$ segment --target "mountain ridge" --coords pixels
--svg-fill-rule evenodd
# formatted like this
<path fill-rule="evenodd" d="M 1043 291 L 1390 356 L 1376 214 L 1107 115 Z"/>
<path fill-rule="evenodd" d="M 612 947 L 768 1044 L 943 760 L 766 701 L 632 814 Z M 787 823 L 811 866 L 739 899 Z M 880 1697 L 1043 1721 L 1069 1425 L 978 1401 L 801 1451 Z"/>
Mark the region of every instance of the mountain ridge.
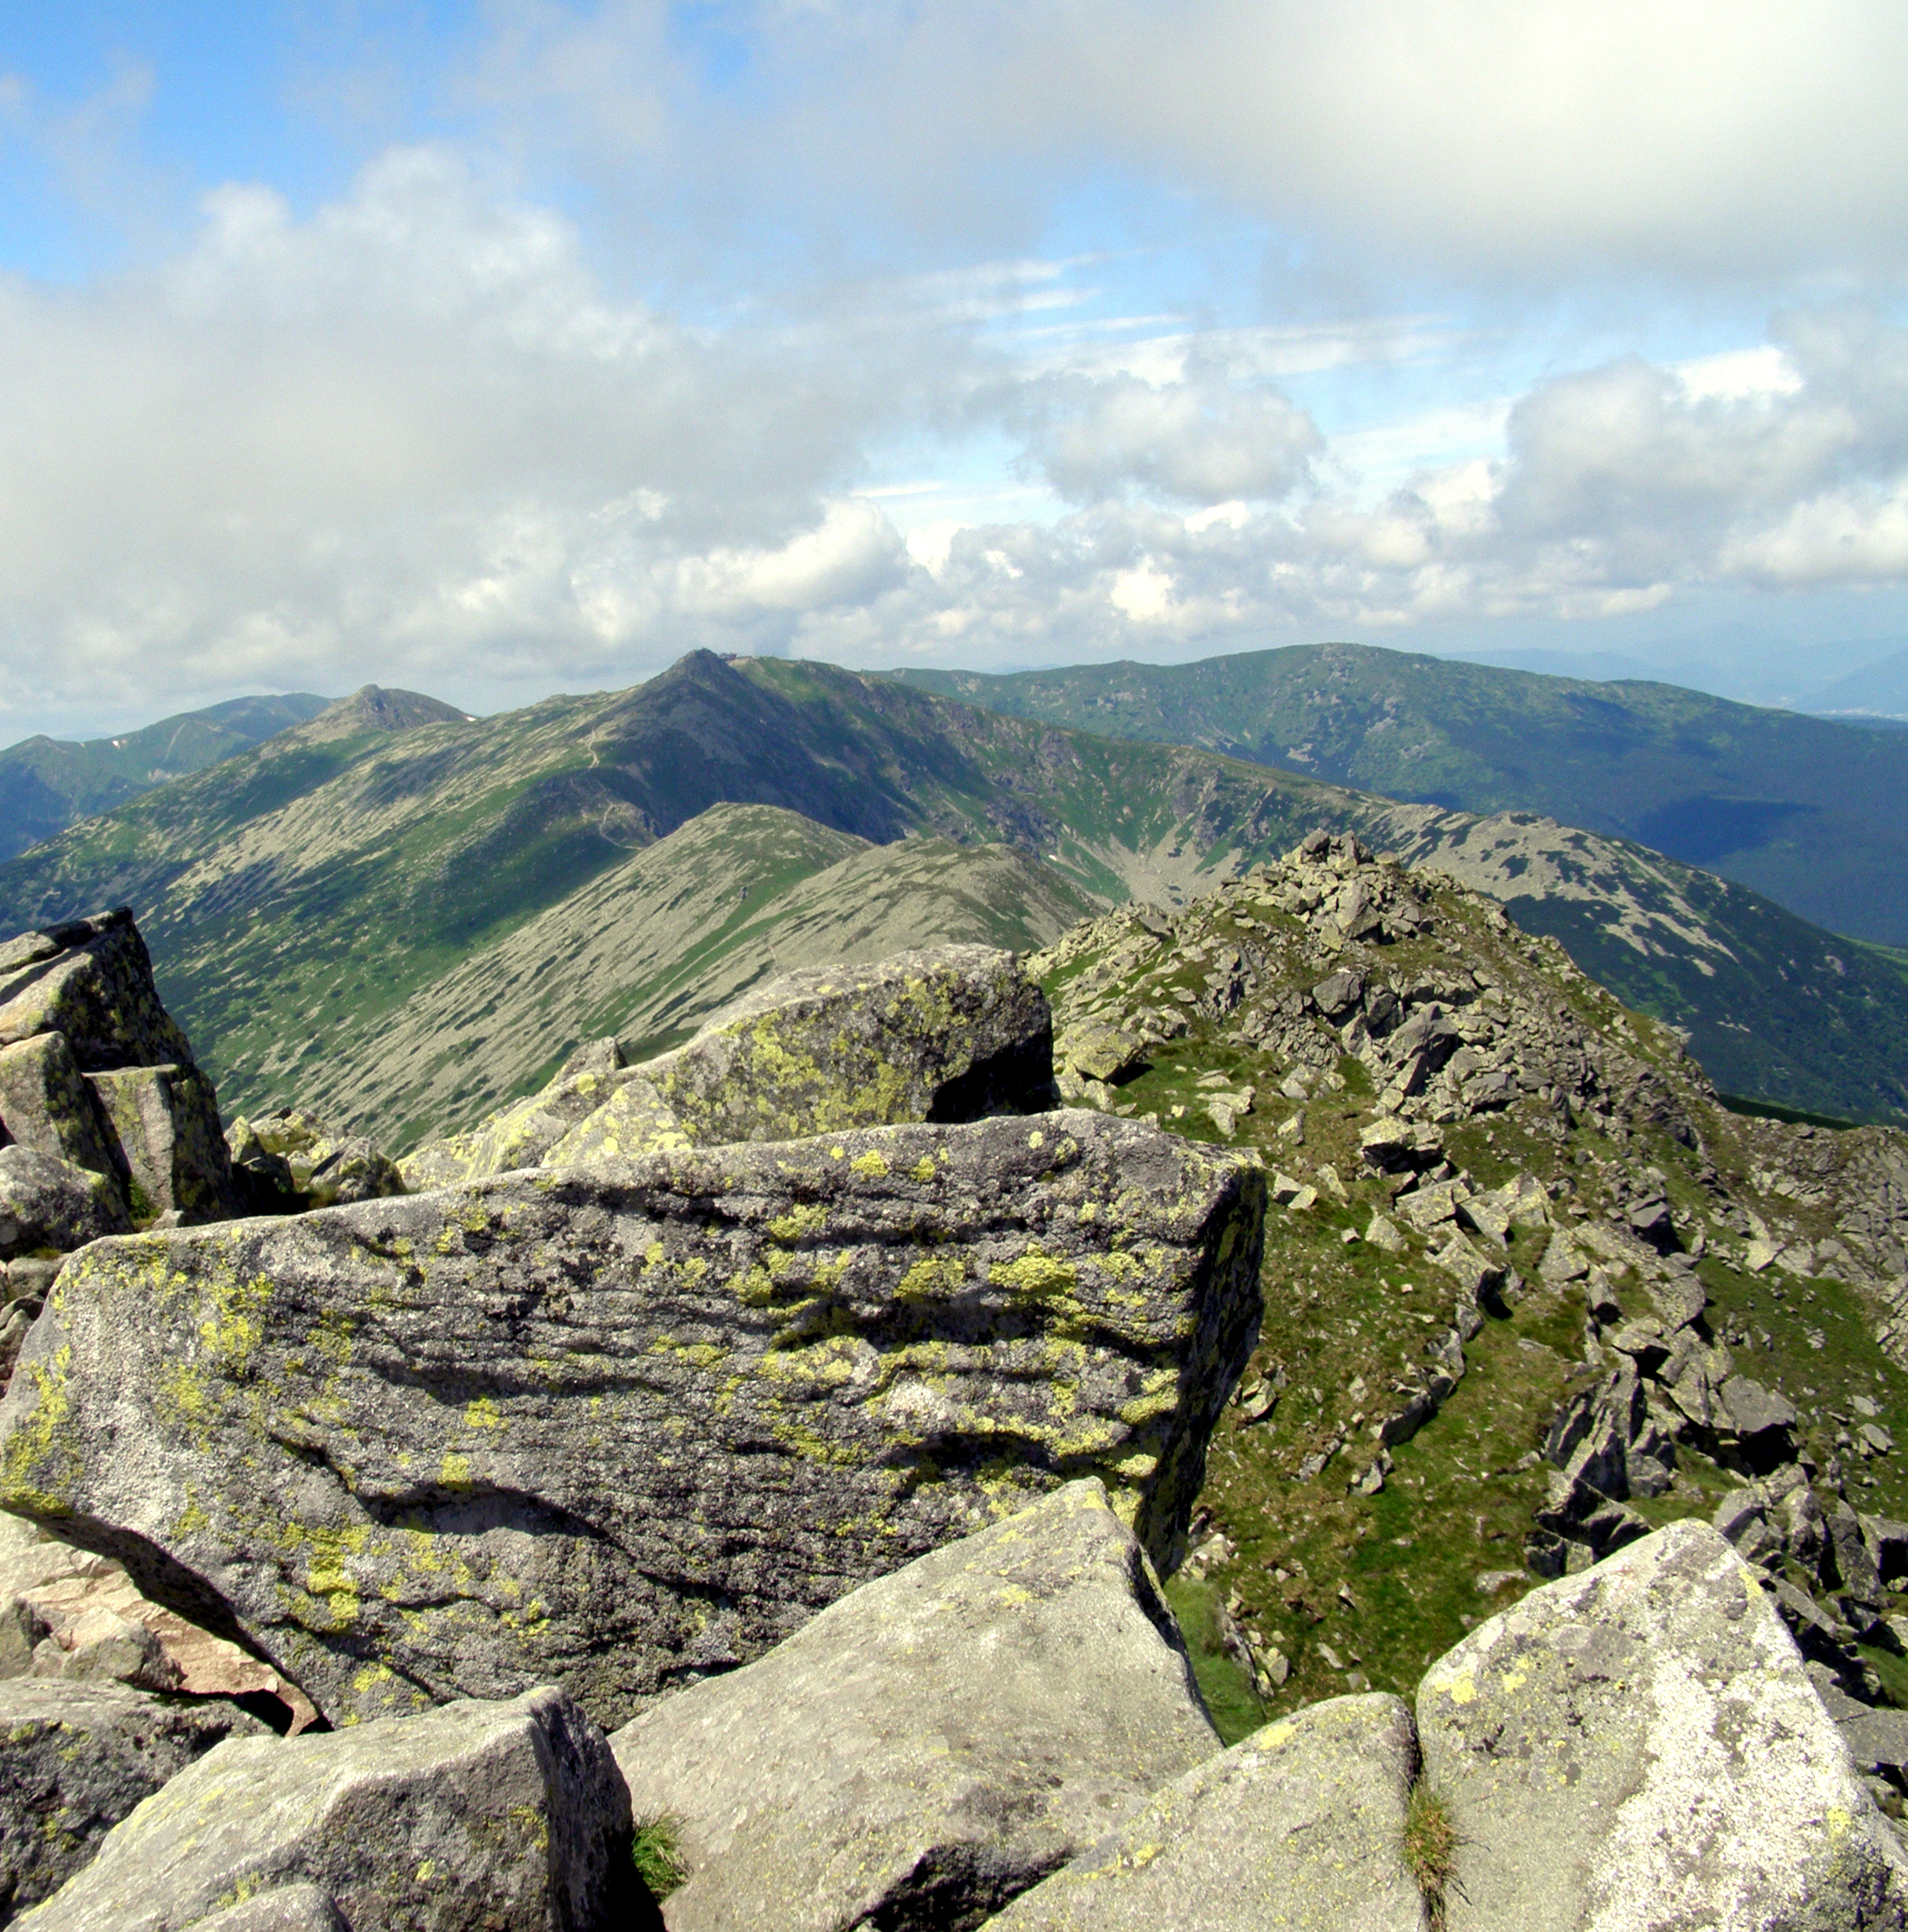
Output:
<path fill-rule="evenodd" d="M 1886 945 L 1908 944 L 1908 739 L 1801 713 L 1746 705 L 1663 682 L 1600 683 L 1337 642 L 1239 654 L 1171 666 L 1121 662 L 1000 675 L 914 669 L 888 674 L 896 682 L 1005 712 L 1115 736 L 1182 743 L 1397 798 L 1480 813 L 1533 811 L 1607 837 L 1625 838 L 1740 882 L 1827 929 Z"/>
<path fill-rule="evenodd" d="M 194 711 L 179 713 L 128 732 L 88 741 L 62 741 L 41 733 L 0 750 L 0 861 L 55 836 L 77 819 L 107 810 L 156 785 L 187 775 L 316 716 L 333 702 L 312 693 L 241 697 Z"/>
<path fill-rule="evenodd" d="M 230 1105 L 283 1103 L 333 1048 L 369 1076 L 378 1063 L 352 1048 L 439 982 L 718 805 L 790 811 L 830 836 L 889 848 L 909 835 L 973 848 L 1006 845 L 1059 895 L 1177 903 L 1324 827 L 1482 884 L 1529 923 L 1556 925 L 1586 969 L 1693 1035 L 1696 1051 L 1727 1088 L 1816 1112 L 1884 1118 L 1908 1116 L 1908 1032 L 1900 963 L 1818 931 L 1745 890 L 1633 846 L 1515 814 L 1494 821 L 1397 801 L 1185 747 L 1124 740 L 1002 716 L 831 666 L 784 660 L 724 660 L 702 651 L 629 691 L 547 699 L 519 712 L 329 737 L 307 725 L 139 800 L 0 868 L 0 924 L 17 930 L 119 900 L 138 908 L 169 1000 L 202 1041 Z M 352 1126 L 428 1133 L 438 1123 L 412 1107 L 390 1113 L 352 1071 L 329 1098 Z"/>

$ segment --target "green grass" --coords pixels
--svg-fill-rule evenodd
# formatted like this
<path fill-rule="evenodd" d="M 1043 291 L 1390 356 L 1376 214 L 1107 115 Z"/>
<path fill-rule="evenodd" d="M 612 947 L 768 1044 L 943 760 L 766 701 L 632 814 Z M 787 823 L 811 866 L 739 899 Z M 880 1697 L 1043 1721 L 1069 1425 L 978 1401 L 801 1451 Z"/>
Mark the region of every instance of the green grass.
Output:
<path fill-rule="evenodd" d="M 1456 1855 L 1460 1841 L 1448 1806 L 1443 1798 L 1421 1782 L 1413 1788 L 1407 1809 L 1403 1848 L 1406 1865 L 1425 1901 L 1434 1928 L 1442 1928 L 1445 1919 L 1445 1894 L 1455 1873 Z"/>
<path fill-rule="evenodd" d="M 1261 1727 L 1267 1721 L 1267 1708 L 1259 1697 L 1248 1672 L 1222 1646 L 1217 1620 L 1224 1593 L 1218 1585 L 1182 1574 L 1167 1582 L 1165 1591 L 1185 1641 L 1200 1693 L 1223 1743 L 1229 1747 Z"/>
<path fill-rule="evenodd" d="M 690 1874 L 681 1849 L 679 1821 L 666 1813 L 636 1821 L 632 1835 L 632 1856 L 637 1874 L 647 1889 L 659 1904 L 684 1883 Z"/>

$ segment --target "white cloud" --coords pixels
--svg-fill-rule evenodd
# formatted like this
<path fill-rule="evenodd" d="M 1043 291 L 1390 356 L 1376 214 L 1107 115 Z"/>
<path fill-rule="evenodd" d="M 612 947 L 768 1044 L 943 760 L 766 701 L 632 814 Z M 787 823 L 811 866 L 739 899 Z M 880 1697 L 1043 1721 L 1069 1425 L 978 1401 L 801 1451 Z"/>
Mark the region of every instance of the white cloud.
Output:
<path fill-rule="evenodd" d="M 1030 458 L 1062 498 L 1089 503 L 1136 489 L 1206 507 L 1238 497 L 1281 498 L 1305 481 L 1322 439 L 1311 419 L 1275 389 L 1238 385 L 1196 367 L 1181 381 L 1155 384 L 1129 376 L 1040 378 L 1019 383 L 1006 412 L 1025 436 Z"/>
<path fill-rule="evenodd" d="M 917 323 L 904 344 L 847 318 L 820 329 L 692 330 L 600 287 L 572 226 L 443 149 L 403 149 L 381 156 L 346 197 L 301 220 L 269 190 L 233 186 L 212 194 L 191 249 L 169 265 L 91 289 L 51 291 L 15 279 L 0 286 L 0 607 L 10 709 L 146 711 L 180 696 L 296 683 L 336 690 L 369 676 L 490 695 L 511 680 L 637 675 L 726 623 L 768 645 L 810 602 L 867 592 L 903 553 L 877 512 L 835 501 L 861 466 L 861 448 L 917 397 L 909 362 L 933 335 Z"/>
<path fill-rule="evenodd" d="M 1908 174 L 1908 14 L 1889 0 L 884 0 L 799 8 L 770 0 L 728 8 L 725 22 L 748 46 L 747 86 L 685 104 L 687 80 L 653 3 L 508 9 L 480 91 L 494 110 L 533 129 L 535 139 L 623 166 L 637 153 L 655 162 L 632 193 L 694 197 L 713 218 L 766 197 L 800 220 L 839 233 L 878 213 L 930 234 L 1038 233 L 1025 214 L 1054 181 L 1111 172 L 1154 181 L 1276 224 L 1374 269 L 1577 286 L 1589 276 L 1640 270 L 1680 283 L 1717 276 L 1900 276 L 1908 259 L 1899 212 Z"/>
<path fill-rule="evenodd" d="M 469 703 L 505 702 L 563 684 L 631 681 L 693 645 L 988 664 L 1391 631 L 1436 621 L 1621 615 L 1713 585 L 1780 589 L 1898 583 L 1908 576 L 1908 331 L 1858 307 L 1796 308 L 1760 343 L 1670 365 L 1628 356 L 1553 375 L 1500 401 L 1426 408 L 1417 386 L 1395 417 L 1333 438 L 1280 385 L 1280 360 L 1327 370 L 1386 343 L 1407 361 L 1438 333 L 1422 318 L 1295 331 L 1176 328 L 1098 353 L 1084 329 L 1036 349 L 996 328 L 1004 302 L 1056 290 L 1056 265 L 1035 257 L 947 276 L 841 283 L 779 314 L 745 304 L 695 325 L 611 288 L 573 223 L 447 147 L 388 152 L 343 195 L 305 215 L 257 186 L 218 190 L 187 249 L 157 267 L 86 288 L 0 286 L 0 720 L 109 706 L 123 721 L 243 688 L 410 683 Z"/>

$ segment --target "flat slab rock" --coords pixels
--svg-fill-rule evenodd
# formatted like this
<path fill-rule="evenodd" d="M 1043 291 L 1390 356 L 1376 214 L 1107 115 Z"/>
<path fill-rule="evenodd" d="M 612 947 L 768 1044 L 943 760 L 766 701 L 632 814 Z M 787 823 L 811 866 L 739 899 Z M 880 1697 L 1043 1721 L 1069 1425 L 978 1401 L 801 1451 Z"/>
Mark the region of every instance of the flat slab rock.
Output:
<path fill-rule="evenodd" d="M 1097 1480 L 1071 1483 L 1031 1508 L 854 1591 L 755 1664 L 664 1698 L 611 1739 L 637 1815 L 677 1817 L 691 1877 L 664 1907 L 670 1932 L 844 1932 L 856 1927 L 962 1932 L 1103 1835 L 1160 1782 L 1219 1751 L 1174 1621 L 1136 1541 L 1113 1513 Z"/>
<path fill-rule="evenodd" d="M 631 1861 L 629 1803 L 605 1737 L 569 1699 L 547 1688 L 503 1704 L 456 1703 L 419 1716 L 289 1740 L 249 1737 L 228 1741 L 176 1776 L 108 1837 L 87 1869 L 20 1924 L 21 1932 L 196 1932 L 208 1921 L 223 1932 L 300 1932 L 342 1921 L 353 1932 L 429 1927 L 431 1932 L 617 1932 L 642 1926 L 644 1904 Z"/>
<path fill-rule="evenodd" d="M 1326 1700 L 1271 1725 L 1165 1787 L 1103 1840 L 987 1922 L 987 1932 L 1157 1932 L 1182 1927 L 1205 1932 L 1258 1932 L 1272 1926 L 1299 1932 L 1423 1932 L 1431 1923 L 1424 1900 L 1402 1859 L 1406 1817 L 1418 1758 L 1410 1712 L 1397 1698 L 1378 1693 Z"/>
<path fill-rule="evenodd" d="M 125 1564 L 143 1590 L 218 1634 L 241 1635 L 338 1723 L 560 1682 L 602 1722 L 623 1722 L 658 1691 L 760 1655 L 845 1593 L 1079 1476 L 1098 1473 L 1161 1570 L 1177 1562 L 1213 1425 L 1259 1330 L 1263 1177 L 1140 1123 L 1065 1113 L 655 1155 L 605 1173 L 519 1173 L 453 1191 L 97 1243 L 67 1263 L 29 1338 L 0 1416 L 0 1504 Z"/>
<path fill-rule="evenodd" d="M 1449 1932 L 1629 1932 L 1685 1924 L 1711 1932 L 1816 1932 L 1908 1926 L 1908 1861 L 1859 1779 L 1771 1601 L 1725 1541 L 1707 1525 L 1685 1520 L 1652 1535 L 1583 1573 L 1544 1587 L 1486 1623 L 1430 1668 L 1418 1693 L 1418 1719 L 1427 1780 L 1449 1803 L 1460 1837 L 1455 1882 L 1446 1895 Z"/>
<path fill-rule="evenodd" d="M 0 1921 L 50 1897 L 93 1859 L 110 1830 L 169 1780 L 231 1736 L 269 1736 L 263 1723 L 223 1699 L 165 1701 L 116 1683 L 83 1683 L 37 1677 L 18 1677 L 0 1683 Z"/>

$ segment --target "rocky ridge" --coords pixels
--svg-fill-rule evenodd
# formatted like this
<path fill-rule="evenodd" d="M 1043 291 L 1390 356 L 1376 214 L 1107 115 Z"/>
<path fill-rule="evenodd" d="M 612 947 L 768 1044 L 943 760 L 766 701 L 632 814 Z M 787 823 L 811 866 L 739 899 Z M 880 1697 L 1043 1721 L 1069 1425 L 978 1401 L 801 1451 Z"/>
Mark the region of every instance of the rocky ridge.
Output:
<path fill-rule="evenodd" d="M 448 1132 L 542 1083 L 576 1041 L 616 1032 L 636 1058 L 667 1047 L 756 977 L 851 956 L 872 959 L 920 938 L 1034 947 L 1054 938 L 1092 902 L 1192 900 L 1218 879 L 1276 857 L 1316 824 L 1463 872 L 1629 1000 L 1691 1028 L 1707 1064 L 1733 1089 L 1837 1116 L 1908 1117 L 1900 969 L 1737 885 L 1621 840 L 1511 812 L 1486 821 L 1177 746 L 1126 743 L 986 713 L 824 664 L 721 659 L 697 652 L 635 690 L 554 700 L 477 722 L 402 706 L 394 721 L 343 706 L 343 733 L 306 725 L 0 865 L 0 928 L 42 924 L 81 906 L 135 902 L 171 1001 L 207 1052 L 222 1093 L 244 1114 L 301 1106 L 397 1151 Z"/>
<path fill-rule="evenodd" d="M 1234 1728 L 1337 1689 L 1415 1682 L 1411 1641 L 1446 1641 L 1472 1603 L 1582 1568 L 1674 1519 L 1712 1518 L 1761 1568 L 1893 1807 L 1908 1776 L 1893 1693 L 1908 1693 L 1895 1520 L 1904 1496 L 1895 1459 L 1908 1139 L 1890 1129 L 1833 1134 L 1730 1114 L 1675 1033 L 1622 1009 L 1549 942 L 1531 938 L 1456 883 L 1322 833 L 1185 909 L 1130 906 L 1079 929 L 1032 963 L 1054 998 L 1060 1087 L 1072 1100 L 1252 1153 L 1270 1170 L 1266 1333 L 1216 1446 L 1195 1557 L 1174 1589 L 1217 1706 L 1231 1696 Z M 1811 1405 L 1833 1378 L 1833 1412 Z"/>
<path fill-rule="evenodd" d="M 1896 1521 L 1890 1283 L 1899 1136 L 1838 1142 L 1727 1114 L 1684 1051 L 1469 893 L 1322 834 L 1187 909 L 1128 908 L 1031 961 L 1047 999 L 1002 955 L 958 951 L 797 979 L 746 1000 L 674 1054 L 631 1069 L 613 1041 L 404 1176 L 296 1114 L 233 1128 L 238 1174 L 269 1217 L 92 1240 L 61 1264 L 0 1418 L 0 1499 L 91 1546 L 20 1560 L 72 1575 L 83 1612 L 20 1571 L 0 1677 L 79 1739 L 89 1673 L 139 1724 L 194 1641 L 240 1698 L 289 1730 L 299 1698 L 364 1732 L 222 1744 L 112 1832 L 113 1798 L 56 1798 L 86 1828 L 72 1867 L 19 1876 L 22 1905 L 77 1870 L 32 1923 L 258 1927 L 487 1922 L 503 1867 L 522 1924 L 640 1923 L 644 1901 L 605 1891 L 633 1827 L 666 1819 L 687 1880 L 663 1907 L 672 1924 L 1036 1925 L 1285 1913 L 1303 1924 L 1643 1924 L 1664 1898 L 1716 1924 L 1905 1924 L 1897 1685 L 1908 1534 Z M 1703 1877 L 1652 1872 L 1626 1808 L 1559 1803 L 1549 1775 L 1506 1783 L 1497 1741 L 1522 1725 L 1531 1763 L 1579 1732 L 1588 1765 L 1680 1766 L 1642 1809 L 1684 1819 Z M 1401 1646 L 1478 1621 L 1449 1608 L 1452 1568 L 1497 1614 L 1419 1677 Z M 1410 1849 L 1424 1805 L 1453 1820 L 1458 1862 L 1433 1872 Z M 1575 1844 L 1574 1893 L 1512 1854 L 1539 1835 Z M 206 1835 L 234 1779 L 263 1795 L 239 1841 Z M 1824 1423 L 1785 1344 L 1793 1319 L 1838 1404 Z M 1153 1744 L 1105 1730 L 1109 1694 L 1152 1711 Z M 1067 1745 L 1034 1789 L 1013 1727 Z M 873 1765 L 896 1803 L 889 1851 L 873 1856 Z M 1596 1687 L 1648 1662 L 1649 1697 L 1597 1704 Z M 360 1777 L 355 1739 L 422 1782 Z M 1258 1320 L 1258 1201 L 1269 1194 L 1266 1322 Z M 1470 1575 L 1496 1536 L 1520 1567 Z M 337 1793 L 333 1824 L 298 1793 Z"/>

